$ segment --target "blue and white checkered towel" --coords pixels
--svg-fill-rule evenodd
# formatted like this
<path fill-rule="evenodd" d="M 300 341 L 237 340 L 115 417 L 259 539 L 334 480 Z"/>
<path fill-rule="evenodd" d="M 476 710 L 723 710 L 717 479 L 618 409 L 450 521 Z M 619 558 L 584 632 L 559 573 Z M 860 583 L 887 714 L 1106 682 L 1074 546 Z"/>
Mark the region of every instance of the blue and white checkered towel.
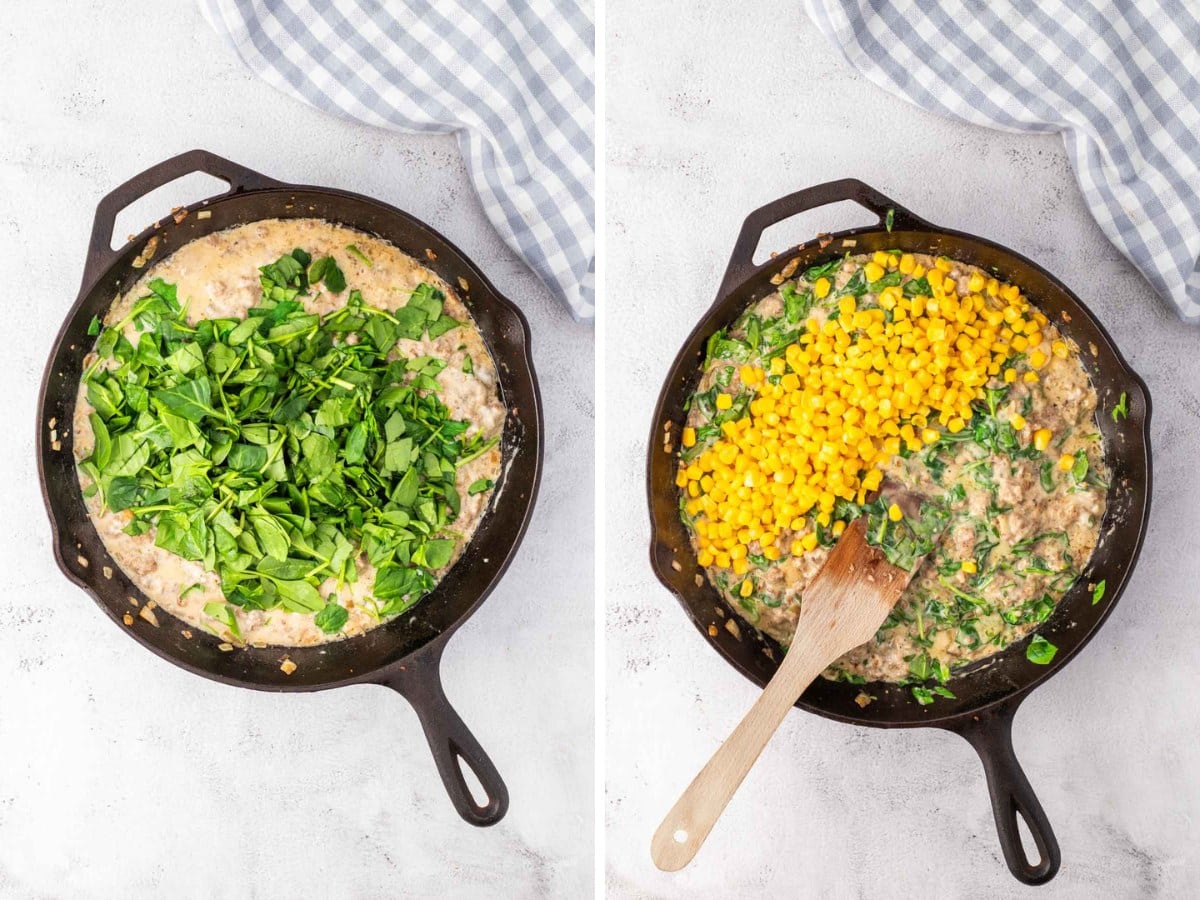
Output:
<path fill-rule="evenodd" d="M 575 0 L 218 0 L 198 0 L 207 19 L 250 68 L 271 85 L 322 110 L 398 131 L 457 133 L 462 154 L 488 216 L 504 239 L 567 305 L 576 318 L 589 321 L 594 315 L 594 27 L 588 9 Z"/>
<path fill-rule="evenodd" d="M 853 66 L 881 87 L 930 111 L 1005 130 L 1041 132 L 1062 131 L 1085 199 L 1104 232 L 1187 321 L 1200 323 L 1200 5 L 1194 0 L 896 0 L 805 0 L 808 14 Z"/>

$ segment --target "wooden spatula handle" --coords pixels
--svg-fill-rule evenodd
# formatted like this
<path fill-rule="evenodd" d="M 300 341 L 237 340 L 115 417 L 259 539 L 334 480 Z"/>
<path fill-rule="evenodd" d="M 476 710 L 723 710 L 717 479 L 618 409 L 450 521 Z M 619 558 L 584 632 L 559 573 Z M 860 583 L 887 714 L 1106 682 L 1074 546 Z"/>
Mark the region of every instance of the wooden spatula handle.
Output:
<path fill-rule="evenodd" d="M 664 871 L 676 871 L 688 864 L 702 845 L 715 823 L 795 701 L 828 664 L 828 654 L 819 647 L 793 644 L 776 674 L 741 722 L 690 784 L 659 826 L 652 840 L 651 853 L 655 864 Z"/>

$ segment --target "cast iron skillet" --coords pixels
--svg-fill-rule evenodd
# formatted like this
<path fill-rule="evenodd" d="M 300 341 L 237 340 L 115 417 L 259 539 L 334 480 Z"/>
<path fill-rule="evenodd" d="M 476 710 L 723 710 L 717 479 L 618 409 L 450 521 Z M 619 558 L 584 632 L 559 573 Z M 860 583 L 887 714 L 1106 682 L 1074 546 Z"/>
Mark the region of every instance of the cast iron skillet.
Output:
<path fill-rule="evenodd" d="M 508 792 L 495 767 L 445 697 L 439 675 L 440 657 L 450 636 L 486 598 L 513 559 L 532 512 L 541 471 L 542 429 L 540 398 L 529 349 L 529 328 L 523 316 L 452 243 L 428 226 L 396 208 L 364 196 L 327 188 L 284 184 L 209 153 L 195 150 L 158 164 L 112 191 L 98 206 L 79 295 L 55 341 L 42 381 L 37 432 L 39 475 L 52 527 L 55 557 L 66 576 L 90 594 L 113 621 L 152 652 L 192 672 L 229 685 L 272 691 L 311 691 L 362 683 L 386 685 L 406 697 L 417 712 L 443 782 L 458 812 L 469 823 L 481 826 L 497 823 L 507 811 Z M 464 279 L 469 288 L 463 296 L 496 362 L 507 414 L 502 443 L 505 468 L 492 505 L 462 556 L 430 596 L 405 615 L 362 636 L 312 648 L 288 648 L 285 654 L 299 666 L 290 677 L 280 670 L 284 648 L 220 650 L 217 639 L 196 628 L 185 638 L 183 622 L 163 613 L 157 628 L 138 616 L 128 598 L 146 599 L 108 555 L 86 512 L 77 480 L 70 427 L 83 358 L 95 343 L 86 333 L 93 315 L 103 316 L 117 295 L 132 285 L 142 272 L 131 263 L 156 238 L 158 260 L 201 235 L 263 218 L 321 217 L 377 235 L 421 260 L 453 286 Z M 187 207 L 187 216 L 165 217 L 115 252 L 109 247 L 116 215 L 139 196 L 197 170 L 229 182 L 229 192 Z M 487 797 L 482 805 L 474 799 L 463 776 L 463 764 L 475 773 Z M 56 449 L 50 431 L 54 419 L 60 444 Z M 121 623 L 125 613 L 135 613 L 131 627 Z"/>
<path fill-rule="evenodd" d="M 1021 285 L 1035 303 L 1081 348 L 1081 358 L 1098 393 L 1105 460 L 1113 478 L 1099 544 L 1081 577 L 1038 631 L 1059 648 L 1051 665 L 1034 665 L 1025 658 L 1027 639 L 957 674 L 950 685 L 958 699 L 938 698 L 933 705 L 919 706 L 907 688 L 880 682 L 861 686 L 818 679 L 796 703 L 799 708 L 844 722 L 881 727 L 935 726 L 960 734 L 970 742 L 982 759 L 1004 856 L 1015 877 L 1028 884 L 1043 884 L 1057 873 L 1061 857 L 1052 829 L 1013 752 L 1010 729 L 1017 708 L 1030 691 L 1064 666 L 1096 632 L 1116 604 L 1138 557 L 1148 516 L 1151 487 L 1149 432 L 1150 398 L 1145 384 L 1129 367 L 1100 323 L 1068 288 L 1032 261 L 981 237 L 936 228 L 858 180 L 847 179 L 802 190 L 752 212 L 743 225 L 715 301 L 687 338 L 664 384 L 652 422 L 647 487 L 651 519 L 651 564 L 659 580 L 673 592 L 700 633 L 728 662 L 757 684 L 766 685 L 782 656 L 777 643 L 744 626 L 739 640 L 721 625 L 730 612 L 710 583 L 696 584 L 700 569 L 679 515 L 674 453 L 663 452 L 663 428 L 668 424 L 677 436 L 685 421 L 684 405 L 698 381 L 707 337 L 732 323 L 746 307 L 777 289 L 770 279 L 797 258 L 800 271 L 836 256 L 894 248 L 949 257 L 974 264 Z M 812 240 L 755 267 L 751 259 L 766 228 L 801 212 L 850 199 L 879 216 L 878 224 Z M 1041 860 L 1028 860 L 1018 831 L 1017 814 L 1025 818 Z M 1107 414 L 1123 392 L 1128 396 L 1128 419 L 1117 423 Z M 1088 585 L 1106 579 L 1104 599 L 1094 606 Z M 853 700 L 863 689 L 878 698 L 862 709 Z"/>

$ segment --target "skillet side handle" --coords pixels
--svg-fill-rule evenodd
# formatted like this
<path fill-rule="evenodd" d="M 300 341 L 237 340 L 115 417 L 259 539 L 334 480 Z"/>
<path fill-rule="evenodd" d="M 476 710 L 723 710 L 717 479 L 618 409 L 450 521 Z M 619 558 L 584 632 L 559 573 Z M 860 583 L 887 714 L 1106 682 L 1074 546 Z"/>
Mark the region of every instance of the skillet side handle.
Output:
<path fill-rule="evenodd" d="M 1004 704 L 952 729 L 966 739 L 978 753 L 983 764 L 1000 842 L 1007 865 L 1018 880 L 1029 885 L 1045 884 L 1057 874 L 1061 863 L 1060 849 L 1048 819 L 1015 755 L 1011 734 L 1012 724 L 1020 699 Z M 1032 836 L 1040 857 L 1037 862 L 1028 860 L 1018 825 L 1018 814 L 1023 819 Z"/>
<path fill-rule="evenodd" d="M 446 698 L 440 678 L 440 663 L 444 641 L 438 640 L 405 660 L 404 665 L 379 682 L 406 697 L 417 713 L 443 783 L 456 810 L 465 821 L 479 827 L 491 826 L 500 821 L 507 812 L 509 799 L 507 789 L 493 763 Z M 462 770 L 463 765 L 469 766 L 487 796 L 482 806 L 474 798 Z"/>
<path fill-rule="evenodd" d="M 82 284 L 83 290 L 87 290 L 101 272 L 105 271 L 119 253 L 110 248 L 117 215 L 132 203 L 154 190 L 184 176 L 197 172 L 202 172 L 225 181 L 229 184 L 230 190 L 221 196 L 257 189 L 283 186 L 280 182 L 205 150 L 195 149 L 161 162 L 133 177 L 106 195 L 98 205 L 88 248 Z"/>
<path fill-rule="evenodd" d="M 760 267 L 753 264 L 753 256 L 764 233 L 769 227 L 801 213 L 827 205 L 844 201 L 853 201 L 879 217 L 879 225 L 886 227 L 889 211 L 892 215 L 891 228 L 897 230 L 928 230 L 931 225 L 874 188 L 856 179 L 842 179 L 807 188 L 778 199 L 755 210 L 746 218 L 737 239 L 718 292 L 718 297 L 724 297 L 750 277 Z"/>

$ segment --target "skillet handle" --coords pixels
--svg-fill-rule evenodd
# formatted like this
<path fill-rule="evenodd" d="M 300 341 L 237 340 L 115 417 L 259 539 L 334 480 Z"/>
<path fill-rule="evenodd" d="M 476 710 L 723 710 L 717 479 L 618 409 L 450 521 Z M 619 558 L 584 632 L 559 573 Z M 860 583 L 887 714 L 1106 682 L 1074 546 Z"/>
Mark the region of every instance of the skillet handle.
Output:
<path fill-rule="evenodd" d="M 161 162 L 133 177 L 106 195 L 98 205 L 88 248 L 83 279 L 84 291 L 91 286 L 95 278 L 108 268 L 119 252 L 112 249 L 111 244 L 116 217 L 127 206 L 154 190 L 184 176 L 200 171 L 229 183 L 230 190 L 217 196 L 223 197 L 249 190 L 282 186 L 282 183 L 205 150 L 195 149 Z"/>
<path fill-rule="evenodd" d="M 1061 863 L 1060 849 L 1049 821 L 1014 753 L 1011 734 L 1012 723 L 1021 698 L 1003 704 L 951 729 L 966 739 L 978 753 L 983 764 L 999 837 L 1005 859 L 1013 875 L 1024 884 L 1039 885 L 1048 882 L 1056 875 Z M 1040 857 L 1036 862 L 1028 860 L 1018 827 L 1018 814 L 1023 819 L 1032 836 Z"/>
<path fill-rule="evenodd" d="M 872 187 L 856 179 L 842 179 L 807 188 L 778 199 L 751 212 L 743 224 L 719 289 L 718 297 L 725 297 L 760 268 L 753 263 L 753 256 L 765 231 L 770 227 L 798 214 L 827 205 L 849 200 L 857 203 L 878 216 L 880 226 L 886 226 L 888 211 L 892 211 L 892 230 L 916 230 L 931 229 L 931 225 Z"/>
<path fill-rule="evenodd" d="M 506 814 L 509 802 L 507 788 L 490 759 L 446 698 L 440 678 L 440 664 L 444 641 L 438 640 L 404 660 L 404 665 L 383 679 L 380 683 L 395 690 L 407 699 L 417 713 L 443 783 L 454 806 L 462 818 L 472 825 L 483 827 L 497 824 Z M 462 765 L 469 767 L 478 780 L 486 796 L 483 806 L 476 802 L 464 777 Z"/>

